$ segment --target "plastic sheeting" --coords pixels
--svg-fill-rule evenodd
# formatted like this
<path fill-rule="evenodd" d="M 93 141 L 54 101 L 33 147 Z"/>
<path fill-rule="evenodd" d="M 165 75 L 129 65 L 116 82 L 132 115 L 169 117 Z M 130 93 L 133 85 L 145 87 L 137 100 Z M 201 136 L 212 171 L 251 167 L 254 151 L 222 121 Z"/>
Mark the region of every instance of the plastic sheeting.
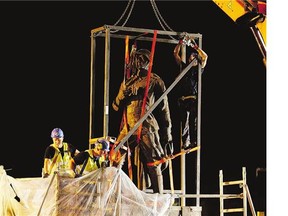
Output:
<path fill-rule="evenodd" d="M 169 215 L 169 211 L 174 201 L 171 194 L 152 194 L 139 190 L 126 174 L 120 169 L 113 167 L 102 168 L 78 178 L 70 178 L 64 177 L 57 173 L 47 178 L 14 178 L 6 174 L 5 170 L 0 165 L 0 215 L 7 216 L 13 215 L 22 216 L 43 216 L 66 215 L 105 216 L 114 216 L 123 215 L 127 216 L 140 215 L 146 216 L 151 215 L 159 216 Z"/>

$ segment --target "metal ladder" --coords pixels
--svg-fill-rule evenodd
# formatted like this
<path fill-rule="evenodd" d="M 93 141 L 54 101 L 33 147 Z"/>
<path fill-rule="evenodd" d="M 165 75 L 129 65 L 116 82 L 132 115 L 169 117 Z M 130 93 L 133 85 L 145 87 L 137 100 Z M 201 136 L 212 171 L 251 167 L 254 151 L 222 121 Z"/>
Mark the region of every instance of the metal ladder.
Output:
<path fill-rule="evenodd" d="M 242 178 L 241 180 L 229 181 L 223 181 L 223 172 L 221 169 L 219 172 L 219 178 L 220 198 L 220 216 L 224 216 L 225 213 L 230 213 L 243 212 L 243 216 L 247 216 L 247 199 L 249 202 L 250 208 L 253 216 L 256 216 L 256 213 L 253 204 L 250 194 L 248 186 L 246 183 L 246 168 L 242 166 Z M 226 196 L 224 193 L 224 186 L 230 186 L 233 185 L 239 185 L 240 189 L 241 187 L 243 192 L 235 196 Z M 224 200 L 226 200 L 227 199 L 242 199 L 243 208 L 232 208 L 228 209 L 224 208 Z"/>

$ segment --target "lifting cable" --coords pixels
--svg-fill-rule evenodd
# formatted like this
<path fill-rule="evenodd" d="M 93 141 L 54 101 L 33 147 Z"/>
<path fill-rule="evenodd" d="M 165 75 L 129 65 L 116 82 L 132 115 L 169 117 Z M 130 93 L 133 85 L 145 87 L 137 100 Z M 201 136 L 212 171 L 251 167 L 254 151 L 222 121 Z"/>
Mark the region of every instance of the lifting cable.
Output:
<path fill-rule="evenodd" d="M 154 13 L 160 25 L 164 31 L 167 31 L 167 29 L 171 31 L 174 31 L 167 23 L 164 19 L 159 10 L 156 4 L 155 0 L 150 0 L 151 5 Z M 114 24 L 115 26 L 119 24 L 119 23 L 123 18 L 126 14 L 127 13 L 128 13 L 126 18 L 121 27 L 124 27 L 128 21 L 134 8 L 134 7 L 136 0 L 129 0 L 122 14 L 119 18 Z M 111 31 L 111 33 L 115 33 L 119 31 L 120 30 L 113 30 L 115 31 Z M 168 35 L 171 39 L 176 40 L 175 38 L 170 35 Z M 130 8 L 129 12 L 127 12 L 129 8 L 130 6 Z"/>
<path fill-rule="evenodd" d="M 166 26 L 170 31 L 174 31 L 166 22 L 160 12 L 156 4 L 155 0 L 150 0 L 150 2 L 152 6 L 153 11 L 157 19 L 163 30 L 167 31 L 165 27 Z M 173 38 L 170 34 L 169 37 L 174 40 L 175 40 L 177 39 Z M 165 26 L 163 24 L 164 22 Z"/>
<path fill-rule="evenodd" d="M 119 19 L 114 23 L 115 26 L 118 25 L 118 24 L 122 19 L 126 13 L 130 5 L 130 9 L 125 20 L 121 26 L 122 27 L 124 27 L 129 19 L 130 17 L 135 4 L 135 1 L 137 0 L 129 0 L 126 6 L 126 7 L 123 12 Z M 119 31 L 120 30 L 114 30 L 116 31 L 111 31 L 111 33 L 115 33 Z M 132 1 L 132 5 L 131 3 Z"/>

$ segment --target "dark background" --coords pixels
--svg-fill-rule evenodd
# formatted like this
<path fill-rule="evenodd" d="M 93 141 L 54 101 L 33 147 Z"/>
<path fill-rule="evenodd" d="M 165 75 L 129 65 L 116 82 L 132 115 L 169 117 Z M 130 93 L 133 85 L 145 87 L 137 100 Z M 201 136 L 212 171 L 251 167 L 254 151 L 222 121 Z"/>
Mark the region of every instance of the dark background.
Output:
<path fill-rule="evenodd" d="M 55 127 L 61 127 L 65 134 L 65 140 L 75 145 L 79 150 L 88 149 L 90 77 L 90 31 L 105 24 L 112 25 L 119 19 L 127 5 L 127 1 L 93 1 L 79 2 L 0 2 L 1 31 L 0 36 L 1 67 L 1 78 L 2 148 L 0 155 L 0 164 L 11 170 L 6 173 L 16 178 L 37 177 L 41 176 L 45 148 L 51 143 L 50 132 Z M 252 33 L 249 29 L 238 26 L 219 8 L 211 1 L 156 1 L 159 11 L 166 22 L 174 31 L 181 32 L 200 33 L 203 37 L 203 49 L 209 56 L 202 80 L 201 151 L 201 194 L 219 194 L 218 178 L 219 172 L 222 168 L 226 180 L 236 180 L 241 179 L 242 166 L 247 168 L 247 182 L 257 209 L 259 200 L 259 193 L 263 194 L 265 189 L 261 178 L 261 184 L 257 184 L 256 171 L 257 167 L 266 168 L 266 68 L 262 61 L 262 57 Z M 153 71 L 161 76 L 168 86 L 172 82 L 178 69 L 172 54 L 174 46 L 164 48 L 157 44 L 154 58 Z M 162 30 L 149 1 L 136 1 L 132 14 L 125 26 L 132 27 Z M 116 96 L 123 75 L 124 47 L 123 41 L 123 49 L 112 50 L 110 102 Z M 169 99 L 172 118 L 175 149 L 178 151 L 179 121 L 175 94 L 173 90 L 169 95 Z M 218 199 L 202 199 L 203 214 L 217 215 L 219 203 Z M 113 112 L 111 108 L 109 135 L 117 137 L 121 114 Z M 195 161 L 196 154 L 190 154 L 186 156 L 187 178 L 187 193 L 194 190 L 189 183 L 195 181 L 189 169 Z M 100 111 L 97 120 L 99 125 L 94 133 L 101 136 L 102 132 L 102 114 Z M 175 168 L 175 189 L 180 189 L 180 179 Z M 99 82 L 98 94 L 103 95 L 103 85 Z M 179 166 L 179 159 L 174 159 L 175 167 Z M 170 187 L 167 177 L 164 182 Z M 98 106 L 102 109 L 101 99 Z"/>

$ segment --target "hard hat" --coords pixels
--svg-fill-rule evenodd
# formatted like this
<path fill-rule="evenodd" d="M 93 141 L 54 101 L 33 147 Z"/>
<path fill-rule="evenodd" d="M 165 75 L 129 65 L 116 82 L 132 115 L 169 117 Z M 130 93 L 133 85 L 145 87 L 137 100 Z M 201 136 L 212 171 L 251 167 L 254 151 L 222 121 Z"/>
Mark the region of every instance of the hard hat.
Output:
<path fill-rule="evenodd" d="M 59 128 L 54 128 L 51 133 L 51 138 L 63 138 L 64 136 L 64 135 L 63 131 Z"/>
<path fill-rule="evenodd" d="M 104 138 L 101 138 L 97 139 L 97 140 L 95 144 L 95 148 L 97 145 L 98 147 L 101 146 L 101 148 L 99 148 L 99 149 L 107 151 L 109 151 L 109 141 Z"/>

